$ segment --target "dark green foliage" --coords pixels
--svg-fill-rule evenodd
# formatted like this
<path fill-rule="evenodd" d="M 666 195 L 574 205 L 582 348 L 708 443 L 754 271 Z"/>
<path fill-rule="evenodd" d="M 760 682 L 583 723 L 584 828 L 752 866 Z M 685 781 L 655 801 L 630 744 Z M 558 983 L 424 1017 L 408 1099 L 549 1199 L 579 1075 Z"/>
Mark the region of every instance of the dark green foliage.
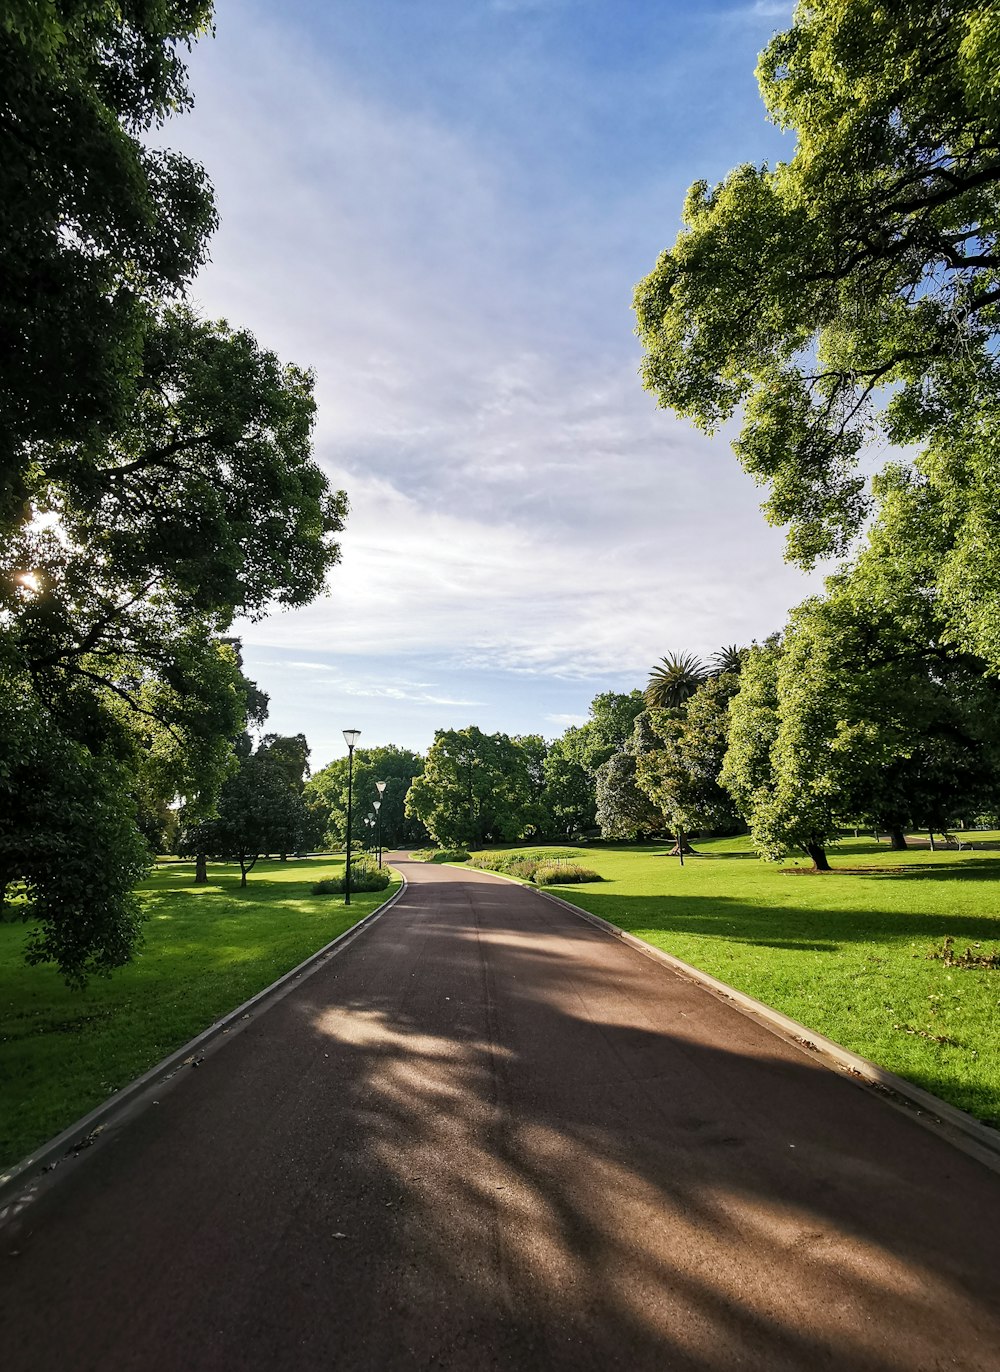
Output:
<path fill-rule="evenodd" d="M 423 771 L 424 759 L 413 751 L 392 745 L 354 749 L 353 780 L 352 844 L 374 840 L 375 831 L 364 824 L 378 795 L 375 782 L 386 781 L 380 814 L 382 847 L 387 848 L 425 843 L 428 837 L 427 829 L 419 820 L 406 814 L 405 802 L 412 780 Z M 347 756 L 334 760 L 310 779 L 304 788 L 304 798 L 326 843 L 333 847 L 343 847 L 346 836 L 348 761 Z"/>
<path fill-rule="evenodd" d="M 275 734 L 267 734 L 263 736 L 257 750 L 259 756 L 266 757 L 280 768 L 290 786 L 299 794 L 303 792 L 309 773 L 308 759 L 310 752 L 305 735 L 300 733 L 293 736 L 286 736 Z"/>
<path fill-rule="evenodd" d="M 808 0 L 761 56 L 757 77 L 772 119 L 797 137 L 792 158 L 774 167 L 741 166 L 715 187 L 697 181 L 687 196 L 682 233 L 636 290 L 637 327 L 645 349 L 644 381 L 662 403 L 713 431 L 739 411 L 742 429 L 735 449 L 746 470 L 769 488 L 768 518 L 789 527 L 788 554 L 803 564 L 848 551 L 874 509 L 889 530 L 904 570 L 942 610 L 951 642 L 1000 668 L 1000 543 L 992 534 L 1000 522 L 995 456 L 1000 425 L 1000 99 L 996 77 L 1000 52 L 996 7 L 971 0 L 874 5 L 868 0 Z M 868 493 L 860 464 L 887 442 L 919 449 L 912 465 L 890 464 Z"/>
<path fill-rule="evenodd" d="M 179 50 L 208 26 L 210 6 L 199 0 L 33 4 L 17 0 L 0 16 L 0 75 L 5 132 L 0 171 L 0 530 L 0 694 L 26 697 L 28 709 L 102 811 L 116 795 L 120 861 L 106 846 L 103 859 L 125 874 L 138 815 L 151 843 L 163 842 L 166 808 L 179 793 L 203 818 L 210 810 L 254 701 L 233 649 L 223 641 L 235 615 L 260 616 L 272 602 L 298 606 L 315 597 L 339 555 L 335 538 L 347 507 L 311 458 L 312 376 L 260 347 L 250 333 L 199 320 L 175 299 L 204 259 L 215 212 L 204 172 L 184 158 L 147 146 L 143 134 L 189 102 Z M 43 946 L 75 978 L 80 967 L 102 963 L 97 927 L 107 930 L 107 965 L 120 963 L 131 925 L 124 902 L 117 919 L 80 917 L 80 956 L 70 948 L 70 919 Z M 26 846 L 12 841 L 5 883 L 28 878 Z M 32 882 L 56 881 L 59 848 L 53 847 L 46 876 L 35 857 Z M 18 768 L 19 795 L 31 792 L 31 777 Z"/>
<path fill-rule="evenodd" d="M 479 847 L 486 840 L 512 841 L 536 829 L 538 821 L 537 782 L 531 768 L 533 753 L 503 733 L 487 735 L 473 725 L 463 730 L 437 730 L 422 774 L 414 779 L 406 800 L 406 814 L 421 821 L 439 844 Z"/>
<path fill-rule="evenodd" d="M 942 831 L 959 819 L 971 820 L 1000 793 L 1000 684 L 987 673 L 986 662 L 948 646 L 937 608 L 911 592 L 904 578 L 893 581 L 884 567 L 875 579 L 870 549 L 852 571 L 831 579 L 826 598 L 812 598 L 794 611 L 782 642 L 750 653 L 733 706 L 730 742 L 723 778 L 749 823 L 759 852 L 775 858 L 795 846 L 814 856 L 837 834 L 844 815 L 862 816 L 899 836 L 910 827 Z"/>
<path fill-rule="evenodd" d="M 0 82 L 5 110 L 3 156 L 0 160 L 0 227 L 4 283 L 0 299 L 0 528 L 19 523 L 37 443 L 73 444 L 63 455 L 65 468 L 81 471 L 90 464 L 88 441 L 102 429 L 116 426 L 130 406 L 130 384 L 139 367 L 148 304 L 183 287 L 204 260 L 215 219 L 211 189 L 202 168 L 179 154 L 149 146 L 142 135 L 190 103 L 179 49 L 208 28 L 212 6 L 204 0 L 160 0 L 156 4 L 99 0 L 47 4 L 9 0 L 0 19 Z"/>
<path fill-rule="evenodd" d="M 596 790 L 598 769 L 616 752 L 622 749 L 631 735 L 636 716 L 645 708 L 642 691 L 634 690 L 629 693 L 604 692 L 595 697 L 590 706 L 590 718 L 581 726 L 572 726 L 550 745 L 543 764 L 545 783 L 543 802 L 553 833 L 571 835 L 596 827 Z"/>
<path fill-rule="evenodd" d="M 129 769 L 109 755 L 94 753 L 55 730 L 47 714 L 25 693 L 18 697 L 0 696 L 0 896 L 14 880 L 18 898 L 7 906 L 8 913 L 33 925 L 26 950 L 29 963 L 54 962 L 71 985 L 82 986 L 93 973 L 105 974 L 127 961 L 140 933 L 140 909 L 132 889 L 150 868 L 150 850 L 133 819 Z"/>
<path fill-rule="evenodd" d="M 729 672 L 708 677 L 678 710 L 652 710 L 637 723 L 636 776 L 638 785 L 658 809 L 667 828 L 679 837 L 679 845 L 683 848 L 683 836 L 694 831 L 732 832 L 739 827 L 739 817 L 729 793 L 718 783 L 728 745 L 729 704 L 739 687 L 739 678 Z"/>
<path fill-rule="evenodd" d="M 309 845 L 315 834 L 310 815 L 300 795 L 288 779 L 285 766 L 265 751 L 241 760 L 238 770 L 223 783 L 215 818 L 194 825 L 184 833 L 179 850 L 183 856 L 202 852 L 211 857 L 240 862 L 242 885 L 260 856 L 266 853 L 293 853 Z"/>
<path fill-rule="evenodd" d="M 747 650 L 734 644 L 722 647 L 711 656 L 709 674 L 714 677 L 729 674 L 736 676 L 740 673 Z"/>

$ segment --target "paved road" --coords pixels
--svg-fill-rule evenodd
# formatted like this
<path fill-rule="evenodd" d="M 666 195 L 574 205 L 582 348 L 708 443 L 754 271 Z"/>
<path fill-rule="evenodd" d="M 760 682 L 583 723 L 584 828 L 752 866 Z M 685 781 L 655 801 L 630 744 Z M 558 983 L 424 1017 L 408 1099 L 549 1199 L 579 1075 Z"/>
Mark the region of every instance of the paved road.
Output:
<path fill-rule="evenodd" d="M 284 1369 L 552 1369 L 711 1372 L 731 1369 L 870 1372 L 1000 1368 L 1000 1177 L 702 990 L 529 891 L 476 874 L 403 864 L 412 884 L 404 899 L 351 945 L 85 1158 L 0 1235 L 0 1363 L 5 1371 L 275 1372 Z"/>

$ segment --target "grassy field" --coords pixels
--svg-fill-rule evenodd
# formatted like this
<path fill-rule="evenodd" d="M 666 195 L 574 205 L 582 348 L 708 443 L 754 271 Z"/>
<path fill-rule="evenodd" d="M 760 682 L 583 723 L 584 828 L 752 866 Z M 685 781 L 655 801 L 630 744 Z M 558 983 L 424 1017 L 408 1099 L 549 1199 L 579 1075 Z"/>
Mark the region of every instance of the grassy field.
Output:
<path fill-rule="evenodd" d="M 309 890 L 316 880 L 342 874 L 343 858 L 259 862 L 241 891 L 238 867 L 211 865 L 209 886 L 194 886 L 192 864 L 161 864 L 143 888 L 147 917 L 144 949 L 134 963 L 108 979 L 94 979 L 84 993 L 67 989 L 52 968 L 26 966 L 23 961 L 24 924 L 0 924 L 0 1167 L 11 1164 L 216 1020 L 352 925 L 388 898 L 398 883 L 382 893 L 354 894 L 348 910 L 339 896 L 312 897 Z"/>
<path fill-rule="evenodd" d="M 865 870 L 820 875 L 788 873 L 756 859 L 745 837 L 696 843 L 700 856 L 687 859 L 682 870 L 666 848 L 589 845 L 572 852 L 605 879 L 599 883 L 551 888 L 555 893 L 764 1002 L 988 1122 L 1000 1126 L 1000 969 L 950 967 L 929 957 L 950 936 L 959 952 L 979 942 L 981 952 L 1000 951 L 1000 850 L 932 851 L 925 847 L 896 854 L 870 840 L 846 839 L 830 851 L 831 864 Z"/>

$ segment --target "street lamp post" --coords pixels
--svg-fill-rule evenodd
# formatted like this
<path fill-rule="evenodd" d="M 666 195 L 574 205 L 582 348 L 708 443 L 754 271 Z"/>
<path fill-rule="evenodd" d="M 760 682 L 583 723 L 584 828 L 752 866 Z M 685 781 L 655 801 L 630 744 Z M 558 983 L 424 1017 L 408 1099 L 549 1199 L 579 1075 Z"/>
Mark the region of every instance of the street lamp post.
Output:
<path fill-rule="evenodd" d="M 346 848 L 345 885 L 345 905 L 350 905 L 351 856 L 352 798 L 353 764 L 353 753 L 354 747 L 360 734 L 360 730 L 354 729 L 345 729 L 343 733 L 349 754 L 349 769 Z"/>
<path fill-rule="evenodd" d="M 381 824 L 380 809 L 387 783 L 384 781 L 378 781 L 375 783 L 378 794 L 378 801 L 373 804 L 378 818 L 377 843 L 378 855 L 378 866 L 381 870 L 382 862 L 381 831 Z"/>

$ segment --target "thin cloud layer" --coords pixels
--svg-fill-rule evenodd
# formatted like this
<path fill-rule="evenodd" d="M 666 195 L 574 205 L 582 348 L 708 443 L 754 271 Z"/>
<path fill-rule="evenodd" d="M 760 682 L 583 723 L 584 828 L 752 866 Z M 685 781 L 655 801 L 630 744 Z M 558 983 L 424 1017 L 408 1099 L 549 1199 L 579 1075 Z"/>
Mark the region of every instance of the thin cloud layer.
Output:
<path fill-rule="evenodd" d="M 351 515 L 328 599 L 242 628 L 249 655 L 283 720 L 298 710 L 307 734 L 322 702 L 367 698 L 383 702 L 385 738 L 429 740 L 428 709 L 502 720 L 505 688 L 513 727 L 523 727 L 534 698 L 537 727 L 583 717 L 590 695 L 612 683 L 642 682 L 649 664 L 670 647 L 709 652 L 721 642 L 748 641 L 777 627 L 808 583 L 781 563 L 781 535 L 763 525 L 755 489 L 739 471 L 724 439 L 710 441 L 655 406 L 638 384 L 631 287 L 674 233 L 682 189 L 699 172 L 667 145 L 638 149 L 631 183 L 614 157 L 607 112 L 625 80 L 628 53 L 595 90 L 588 57 L 555 42 L 576 7 L 544 7 L 554 65 L 544 92 L 530 84 L 544 53 L 536 47 L 482 52 L 483 107 L 464 86 L 466 117 L 456 118 L 454 100 L 412 96 L 412 64 L 441 62 L 440 54 L 412 52 L 406 82 L 394 79 L 393 52 L 378 46 L 350 66 L 305 3 L 276 11 L 222 3 L 216 41 L 197 50 L 191 66 L 197 112 L 169 128 L 170 139 L 203 158 L 217 186 L 222 226 L 196 293 L 203 309 L 252 328 L 283 357 L 315 367 L 318 399 L 317 454 L 333 481 L 350 495 Z M 668 47 L 636 77 L 676 137 L 684 128 L 690 91 L 705 83 L 700 28 L 679 9 L 677 22 L 693 24 L 690 72 Z M 537 142 L 526 152 L 520 114 L 498 122 L 494 101 L 505 82 L 536 102 Z M 398 677 L 419 660 L 422 686 L 374 681 L 390 655 Z M 345 49 L 371 40 L 350 30 L 353 10 L 339 5 L 336 15 Z M 727 160 L 757 155 L 773 135 L 758 110 L 759 135 Z M 737 101 L 719 116 L 720 136 L 742 120 Z M 697 127 L 688 156 L 703 156 L 707 133 Z M 534 5 L 501 18 L 530 26 Z M 679 84 L 654 94 L 657 69 Z M 743 42 L 749 73 L 755 52 L 753 32 Z M 388 21 L 398 11 L 386 0 L 372 0 Z M 735 55 L 725 52 L 715 66 L 727 74 Z"/>

